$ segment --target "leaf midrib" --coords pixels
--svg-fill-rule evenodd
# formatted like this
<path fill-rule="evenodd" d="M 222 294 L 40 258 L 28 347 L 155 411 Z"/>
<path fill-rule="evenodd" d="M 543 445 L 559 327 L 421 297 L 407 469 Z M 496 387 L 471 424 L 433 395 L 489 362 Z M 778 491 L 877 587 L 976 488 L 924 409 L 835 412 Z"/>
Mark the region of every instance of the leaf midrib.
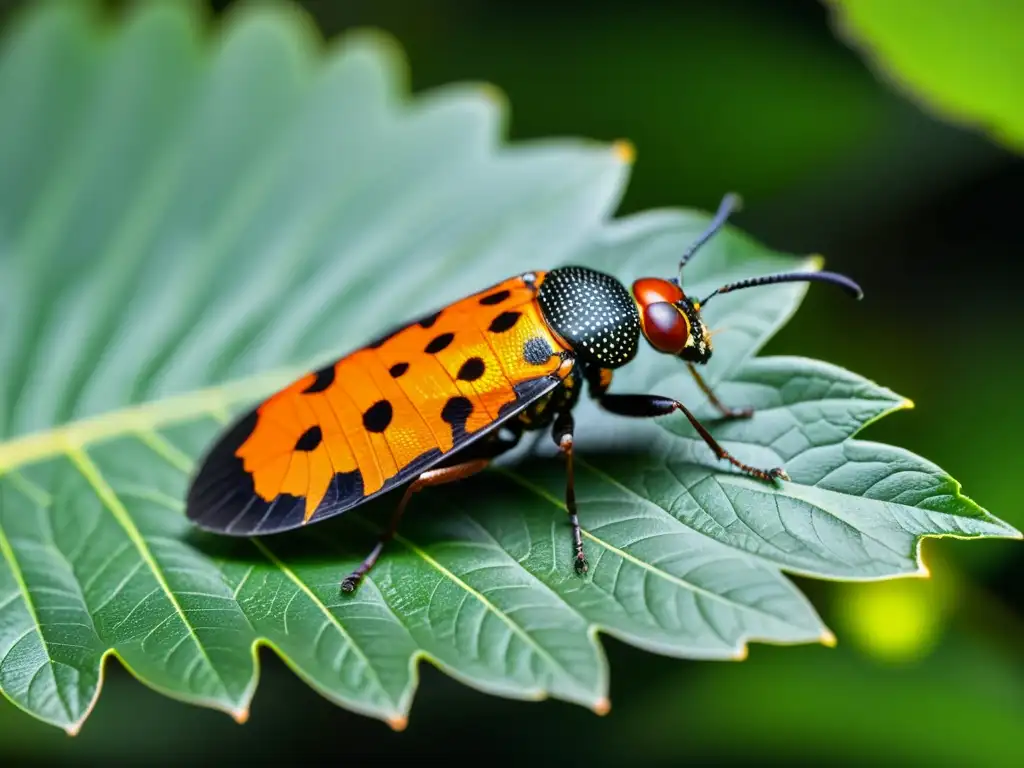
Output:
<path fill-rule="evenodd" d="M 189 393 L 106 412 L 49 429 L 15 437 L 0 443 L 0 474 L 31 464 L 67 455 L 69 448 L 81 450 L 91 445 L 125 436 L 151 432 L 162 426 L 184 423 L 202 417 L 211 417 L 222 421 L 225 410 L 236 403 L 256 398 L 295 377 L 299 369 L 279 369 Z"/>

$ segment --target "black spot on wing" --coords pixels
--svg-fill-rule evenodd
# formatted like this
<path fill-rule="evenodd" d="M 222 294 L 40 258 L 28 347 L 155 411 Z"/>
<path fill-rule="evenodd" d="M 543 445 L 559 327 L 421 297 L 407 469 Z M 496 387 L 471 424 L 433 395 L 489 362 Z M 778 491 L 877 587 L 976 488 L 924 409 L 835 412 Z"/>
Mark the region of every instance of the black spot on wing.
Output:
<path fill-rule="evenodd" d="M 448 347 L 454 339 L 454 333 L 443 333 L 432 339 L 427 345 L 424 350 L 427 354 L 436 354 Z"/>
<path fill-rule="evenodd" d="M 466 436 L 466 423 L 473 410 L 472 402 L 464 396 L 454 396 L 447 401 L 441 412 L 441 418 L 452 426 L 453 439 L 457 442 Z"/>
<path fill-rule="evenodd" d="M 302 452 L 310 452 L 316 449 L 322 443 L 322 429 L 318 426 L 313 426 L 306 431 L 298 440 L 295 445 L 295 450 Z"/>
<path fill-rule="evenodd" d="M 507 300 L 511 295 L 510 290 L 502 290 L 492 293 L 480 299 L 479 304 L 486 306 L 492 306 L 497 305 Z"/>
<path fill-rule="evenodd" d="M 506 311 L 496 316 L 489 326 L 489 331 L 496 333 L 506 332 L 515 326 L 522 314 L 517 311 Z"/>
<path fill-rule="evenodd" d="M 418 323 L 422 328 L 427 329 L 431 328 L 436 322 L 442 312 L 438 311 L 425 316 L 418 321 Z"/>
<path fill-rule="evenodd" d="M 378 349 L 396 335 L 414 325 L 418 325 L 426 329 L 432 327 L 436 322 L 443 312 L 443 309 L 422 316 L 410 322 L 392 328 L 388 331 L 365 345 L 365 348 L 372 349 Z"/>
<path fill-rule="evenodd" d="M 470 382 L 477 380 L 483 376 L 485 372 L 485 365 L 483 360 L 479 357 L 473 357 L 466 360 L 459 369 L 456 377 L 460 380 Z"/>
<path fill-rule="evenodd" d="M 397 378 L 405 374 L 409 367 L 408 362 L 400 362 L 393 365 L 389 368 L 389 373 L 392 378 Z"/>
<path fill-rule="evenodd" d="M 315 372 L 315 380 L 307 388 L 303 390 L 303 394 L 310 394 L 322 392 L 329 388 L 334 381 L 336 373 L 335 364 L 326 366 Z"/>
<path fill-rule="evenodd" d="M 384 345 L 388 341 L 408 326 L 403 325 L 398 327 L 393 328 L 389 331 L 370 342 L 365 347 L 369 349 L 377 349 Z"/>
<path fill-rule="evenodd" d="M 370 407 L 363 415 L 363 424 L 366 430 L 373 433 L 381 433 L 385 431 L 392 421 L 393 415 L 393 408 L 390 402 L 386 400 L 379 400 Z"/>

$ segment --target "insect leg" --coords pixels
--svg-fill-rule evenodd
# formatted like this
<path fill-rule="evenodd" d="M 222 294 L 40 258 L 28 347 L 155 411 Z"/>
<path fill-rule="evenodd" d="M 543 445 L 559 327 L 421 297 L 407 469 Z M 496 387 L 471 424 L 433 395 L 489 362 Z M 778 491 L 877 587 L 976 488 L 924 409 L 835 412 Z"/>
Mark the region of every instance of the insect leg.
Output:
<path fill-rule="evenodd" d="M 424 488 L 441 485 L 466 478 L 484 469 L 490 462 L 486 459 L 479 459 L 447 467 L 426 471 L 408 485 L 393 515 L 388 529 L 362 563 L 347 577 L 341 582 L 341 589 L 345 592 L 352 592 L 377 561 L 385 545 L 394 537 L 403 514 L 413 494 Z"/>
<path fill-rule="evenodd" d="M 573 463 L 573 440 L 574 420 L 570 411 L 562 411 L 557 416 L 552 427 L 552 437 L 566 458 L 567 471 L 566 494 L 566 506 L 572 530 L 575 555 L 574 562 L 574 567 L 577 573 L 585 573 L 588 569 L 588 562 L 585 556 L 575 497 Z"/>
<path fill-rule="evenodd" d="M 700 374 L 693 363 L 687 362 L 688 369 L 703 393 L 708 397 L 709 401 L 722 415 L 726 419 L 733 419 L 748 418 L 752 416 L 754 412 L 754 408 L 748 407 L 735 409 L 725 405 L 716 395 Z"/>
<path fill-rule="evenodd" d="M 756 468 L 739 461 L 721 447 L 708 431 L 684 405 L 674 399 L 653 395 L 605 394 L 598 400 L 601 407 L 617 415 L 646 418 L 666 415 L 678 410 L 684 414 L 716 456 L 729 462 L 746 473 L 762 480 L 770 482 L 776 478 L 788 480 L 788 476 L 782 468 L 774 468 L 766 470 Z"/>

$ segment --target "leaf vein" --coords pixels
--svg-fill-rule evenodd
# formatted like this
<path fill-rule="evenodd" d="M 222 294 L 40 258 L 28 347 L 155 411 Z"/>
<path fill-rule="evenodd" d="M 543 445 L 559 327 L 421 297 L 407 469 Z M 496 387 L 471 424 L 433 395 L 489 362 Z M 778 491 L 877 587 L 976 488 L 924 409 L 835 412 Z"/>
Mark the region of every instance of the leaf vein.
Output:
<path fill-rule="evenodd" d="M 514 635 L 518 637 L 542 659 L 549 665 L 565 674 L 571 680 L 579 679 L 567 670 L 564 665 L 542 646 L 521 626 L 508 615 L 491 602 L 484 594 L 472 587 L 411 541 L 397 533 L 394 540 L 399 541 L 454 584 L 458 586 L 477 600 L 489 611 L 509 628 Z"/>
<path fill-rule="evenodd" d="M 92 488 L 96 494 L 126 532 L 129 538 L 135 546 L 173 608 L 173 615 L 177 615 L 193 640 L 201 657 L 211 668 L 223 693 L 227 695 L 228 691 L 223 679 L 210 658 L 168 582 L 150 547 L 123 504 L 102 474 L 99 468 L 81 447 L 70 446 L 66 449 L 68 457 Z"/>
<path fill-rule="evenodd" d="M 627 561 L 682 588 L 726 604 L 733 608 L 758 614 L 776 620 L 781 618 L 760 609 L 746 604 L 736 603 L 725 596 L 709 591 L 675 575 L 659 569 L 629 553 L 599 538 L 586 529 L 581 527 L 581 534 L 610 552 Z M 556 506 L 565 509 L 564 504 L 520 476 L 505 469 L 501 468 L 496 470 L 504 473 Z M 660 509 L 657 505 L 625 488 L 632 495 Z"/>
<path fill-rule="evenodd" d="M 31 591 L 2 524 L 0 522 L 0 552 L 7 563 L 24 602 L 25 606 L 50 665 L 44 663 L 40 668 L 54 664 L 55 662 L 38 617 L 37 609 L 32 599 Z M 69 706 L 58 690 L 57 695 L 68 721 L 73 720 Z M 38 674 L 38 669 L 26 689 L 27 690 Z M 0 468 L 0 481 L 3 477 L 4 472 Z M 0 495 L 0 504 L 4 496 Z"/>
<path fill-rule="evenodd" d="M 251 538 L 252 543 L 261 554 L 296 586 L 297 590 L 289 602 L 301 591 L 307 597 L 352 649 L 360 658 L 379 691 L 384 695 L 393 706 L 398 706 L 396 702 L 391 701 L 391 696 L 384 686 L 377 670 L 364 651 L 346 629 L 343 624 L 301 579 L 261 541 Z M 287 606 L 283 615 L 287 623 Z"/>

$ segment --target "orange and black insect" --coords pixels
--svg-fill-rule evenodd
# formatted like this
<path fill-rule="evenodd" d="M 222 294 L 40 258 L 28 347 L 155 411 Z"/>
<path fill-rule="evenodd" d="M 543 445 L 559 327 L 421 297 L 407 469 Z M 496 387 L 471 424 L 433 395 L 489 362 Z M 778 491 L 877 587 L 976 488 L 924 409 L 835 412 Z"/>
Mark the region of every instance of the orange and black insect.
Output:
<path fill-rule="evenodd" d="M 573 487 L 573 411 L 583 387 L 607 411 L 627 417 L 655 417 L 681 411 L 718 458 L 761 480 L 788 479 L 782 468 L 761 469 L 744 464 L 725 451 L 683 404 L 667 396 L 609 393 L 613 371 L 634 360 L 642 336 L 657 351 L 683 360 L 712 404 L 727 418 L 750 417 L 750 409 L 734 410 L 721 403 L 694 367 L 709 361 L 713 347 L 700 310 L 713 296 L 748 287 L 795 281 L 831 282 L 860 299 L 860 287 L 847 277 L 829 272 L 793 272 L 752 278 L 722 286 L 700 302 L 684 295 L 679 279 L 644 278 L 634 281 L 631 292 L 613 276 L 576 265 L 514 276 L 401 327 L 272 395 L 220 436 L 200 466 L 187 496 L 187 515 L 198 527 L 224 534 L 243 536 L 271 534 L 330 518 L 405 484 L 388 531 L 358 568 L 343 580 L 341 589 L 350 593 L 376 562 L 414 491 L 471 476 L 517 443 L 526 430 L 548 429 L 567 461 L 566 504 L 572 531 L 576 572 L 587 571 Z M 678 271 L 725 222 L 739 201 L 728 194 L 708 227 L 682 255 Z"/>

